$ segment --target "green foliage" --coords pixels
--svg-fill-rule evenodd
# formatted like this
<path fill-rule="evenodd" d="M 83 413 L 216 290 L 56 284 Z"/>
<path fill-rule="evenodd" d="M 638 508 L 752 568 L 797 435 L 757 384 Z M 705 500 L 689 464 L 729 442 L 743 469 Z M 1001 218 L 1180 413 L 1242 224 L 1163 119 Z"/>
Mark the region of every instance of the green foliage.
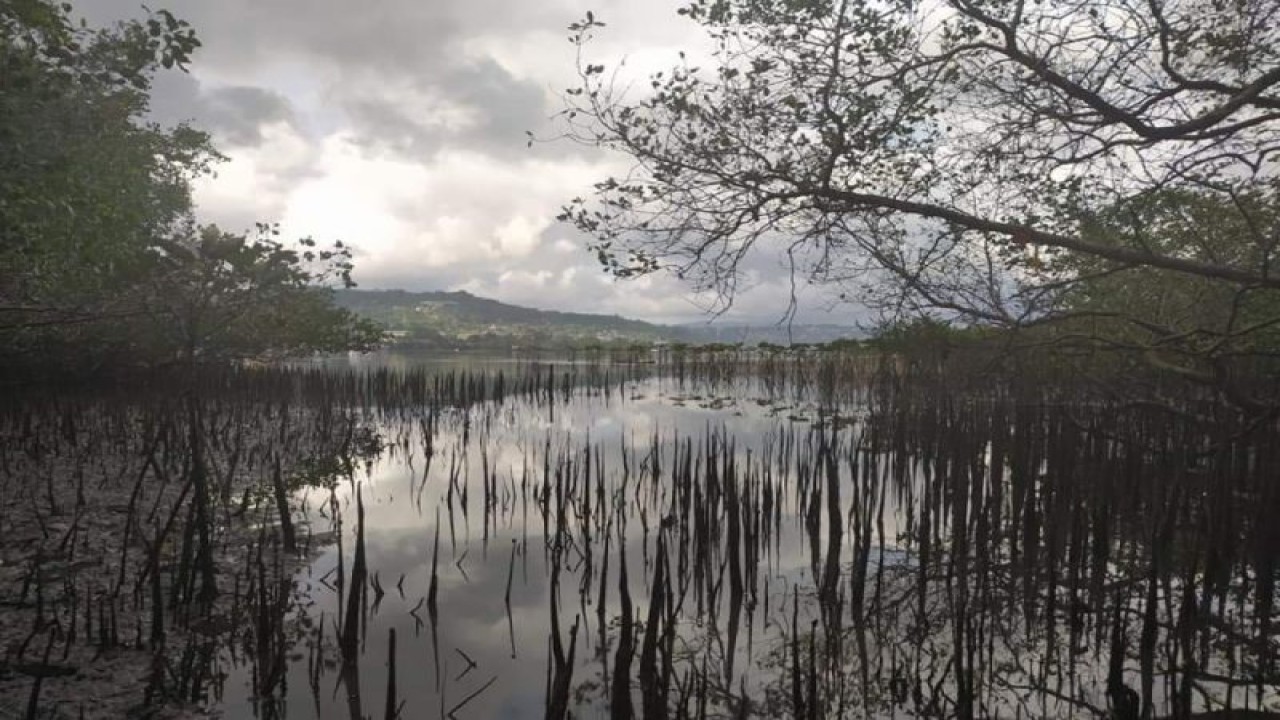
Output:
<path fill-rule="evenodd" d="M 827 342 L 822 349 L 835 352 L 857 352 L 863 350 L 866 344 L 864 341 L 852 338 L 845 338 Z"/>
<path fill-rule="evenodd" d="M 350 251 L 341 245 L 319 251 L 309 239 L 297 251 L 283 247 L 265 227 L 254 240 L 197 226 L 190 198 L 191 182 L 221 158 L 205 133 L 185 125 L 166 129 L 145 120 L 153 75 L 168 68 L 185 69 L 199 43 L 191 27 L 164 10 L 105 29 L 90 29 L 72 22 L 69 5 L 39 0 L 0 2 L 0 181 L 0 335 L 9 363 L 95 367 L 105 364 L 241 357 L 367 347 L 378 339 L 373 326 L 333 307 L 325 283 L 350 283 Z"/>
<path fill-rule="evenodd" d="M 962 327 L 927 316 L 887 323 L 877 330 L 872 337 L 865 341 L 865 346 L 885 353 L 897 353 L 909 356 L 944 359 L 956 348 L 976 342 L 988 335 L 992 331 L 979 327 Z"/>
<path fill-rule="evenodd" d="M 1034 332 L 1031 336 L 1060 348 L 1093 351 L 1090 362 L 1116 364 L 1100 355 L 1127 355 L 1135 362 L 1221 389 L 1242 405 L 1252 404 L 1235 385 L 1239 375 L 1263 375 L 1273 372 L 1280 353 L 1280 290 L 1178 273 L 1166 269 L 1120 264 L 1089 256 L 1069 254 L 1056 257 L 1045 272 L 1076 278 L 1061 296 L 1061 317 Z M 1157 252 L 1203 261 L 1269 267 L 1280 238 L 1280 187 L 1274 181 L 1226 196 L 1205 191 L 1171 190 L 1138 195 L 1081 219 L 1081 233 L 1100 243 L 1142 243 Z"/>
<path fill-rule="evenodd" d="M 187 221 L 190 212 L 189 181 L 218 157 L 205 134 L 184 126 L 166 130 L 142 122 L 152 75 L 160 66 L 185 64 L 198 44 L 187 25 L 167 14 L 154 15 L 147 23 L 126 23 L 105 31 L 74 27 L 64 6 L 29 0 L 5 4 L 0 12 L 0 142 L 7 149 L 0 161 L 0 269 L 0 297 L 10 312 L 15 305 L 65 317 L 116 311 L 117 290 L 150 271 L 149 247 Z"/>
<path fill-rule="evenodd" d="M 329 249 L 317 249 L 314 240 L 300 240 L 301 250 L 288 248 L 276 240 L 278 229 L 263 225 L 255 238 L 226 233 L 213 226 L 202 228 L 198 236 L 187 242 L 167 244 L 157 262 L 158 268 L 147 304 L 151 326 L 165 331 L 152 339 L 160 346 L 152 349 L 154 356 L 199 359 L 249 358 L 310 352 L 371 348 L 381 340 L 382 330 L 376 325 L 332 304 L 332 291 L 324 286 L 335 281 L 350 285 L 351 250 L 339 242 Z"/>
<path fill-rule="evenodd" d="M 1095 257 L 1072 255 L 1059 259 L 1056 270 L 1081 278 L 1064 297 L 1064 304 L 1072 311 L 1111 326 L 1106 334 L 1116 342 L 1151 343 L 1215 353 L 1280 353 L 1280 290 L 1184 275 L 1159 268 L 1121 266 Z M 1162 253 L 1215 262 L 1260 266 L 1270 265 L 1275 245 L 1280 244 L 1280 188 L 1276 182 L 1236 194 L 1230 200 L 1204 192 L 1173 190 L 1136 196 L 1082 221 L 1082 233 L 1101 242 L 1141 242 Z M 1131 238 L 1115 237 L 1122 232 Z"/>

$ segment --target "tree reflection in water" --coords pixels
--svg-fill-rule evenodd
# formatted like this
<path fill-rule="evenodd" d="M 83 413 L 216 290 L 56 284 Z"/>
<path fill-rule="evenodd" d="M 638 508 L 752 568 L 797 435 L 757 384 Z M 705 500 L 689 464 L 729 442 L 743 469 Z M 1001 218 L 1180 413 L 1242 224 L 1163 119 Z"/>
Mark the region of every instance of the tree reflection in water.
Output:
<path fill-rule="evenodd" d="M 959 387 L 886 378 L 838 357 L 785 363 L 717 362 L 666 365 L 553 364 L 467 370 L 264 371 L 254 392 L 213 402 L 204 410 L 212 462 L 228 463 L 237 426 L 271 408 L 271 430 L 251 444 L 265 483 L 237 500 L 211 490 L 211 515 L 223 521 L 233 511 L 258 519 L 257 535 L 217 584 L 233 601 L 222 630 L 184 634 L 186 644 L 158 643 L 157 688 L 219 705 L 228 717 L 362 717 L 376 707 L 389 717 L 1178 717 L 1230 707 L 1260 709 L 1276 701 L 1275 560 L 1280 544 L 1280 432 L 1275 424 L 1220 415 L 1210 425 L 1152 408 L 1113 406 L 1070 388 Z M 129 599 L 140 619 L 161 601 L 175 609 L 163 623 L 198 625 L 199 610 L 172 604 L 177 582 L 191 583 L 195 547 L 128 556 L 151 567 L 152 588 Z M 304 564 L 291 581 L 273 470 L 282 456 Z M 330 448 L 302 462 L 284 451 L 305 436 Z M 73 408 L 28 410 L 37 423 L 60 423 Z"/>

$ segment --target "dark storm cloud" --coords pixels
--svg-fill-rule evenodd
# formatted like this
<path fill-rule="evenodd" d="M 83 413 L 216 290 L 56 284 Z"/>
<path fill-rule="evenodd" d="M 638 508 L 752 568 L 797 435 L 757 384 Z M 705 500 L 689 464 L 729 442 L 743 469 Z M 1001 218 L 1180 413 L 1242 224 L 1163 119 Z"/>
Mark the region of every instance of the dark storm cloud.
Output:
<path fill-rule="evenodd" d="M 205 87 L 192 75 L 171 72 L 158 75 L 154 81 L 149 119 L 167 126 L 188 122 L 214 135 L 219 145 L 256 146 L 263 142 L 262 126 L 275 122 L 295 122 L 295 111 L 287 98 L 272 90 L 251 86 Z"/>
<path fill-rule="evenodd" d="M 410 67 L 441 52 L 442 41 L 459 34 L 462 17 L 455 3 L 413 0 L 399 0 L 354 4 L 344 0 L 171 0 L 151 5 L 156 9 L 164 8 L 192 25 L 205 43 L 200 60 L 226 67 L 252 67 L 285 54 L 322 56 L 344 66 L 371 65 L 386 70 L 393 66 Z M 147 14 L 134 0 L 81 0 L 74 5 L 93 25 L 104 25 L 121 18 L 137 18 Z"/>
<path fill-rule="evenodd" d="M 516 79 L 495 62 L 488 60 L 457 69 L 449 79 L 453 97 L 479 112 L 479 122 L 466 133 L 466 139 L 498 152 L 525 151 L 525 131 L 541 127 L 550 113 L 543 90 L 535 83 Z"/>
<path fill-rule="evenodd" d="M 189 122 L 212 134 L 220 141 L 240 146 L 256 146 L 262 142 L 262 125 L 279 121 L 294 121 L 295 116 L 289 100 L 279 93 L 269 89 L 251 86 L 205 86 L 191 73 L 168 71 L 158 73 L 153 79 L 149 118 L 168 126 Z M 76 3 L 75 11 L 93 26 L 108 26 L 123 19 L 144 17 L 147 11 L 131 0 L 99 0 Z M 175 5 L 176 14 L 185 19 L 189 16 L 183 2 Z M 204 50 L 198 50 L 195 64 L 203 63 Z M 204 3 L 195 7 L 202 9 L 215 3 Z M 218 38 L 214 43 L 222 45 L 222 38 Z"/>
<path fill-rule="evenodd" d="M 470 150 L 508 158 L 527 153 L 524 132 L 543 128 L 550 114 L 546 89 L 537 82 L 517 78 L 492 59 L 466 52 L 466 43 L 480 34 L 495 36 L 518 32 L 540 22 L 556 26 L 572 15 L 550 4 L 485 0 L 463 2 L 392 0 L 354 5 L 344 0 L 224 0 L 220 2 L 176 0 L 164 6 L 192 24 L 204 42 L 192 67 L 245 74 L 278 62 L 301 62 L 324 72 L 326 101 L 348 117 L 361 144 L 426 159 L 445 146 L 465 146 Z M 260 123 L 289 117 L 283 98 L 258 88 L 232 88 L 216 91 L 218 96 L 194 97 L 190 77 L 174 80 L 166 73 L 156 82 L 156 115 L 164 121 L 189 120 L 240 145 L 261 142 Z M 129 0 L 101 0 L 78 7 L 94 25 L 145 14 Z M 403 93 L 407 91 L 466 114 L 467 122 L 455 127 L 421 115 Z"/>
<path fill-rule="evenodd" d="M 259 145 L 262 141 L 262 126 L 273 122 L 284 121 L 292 122 L 294 118 L 293 109 L 287 98 L 273 91 L 257 87 L 245 86 L 215 88 L 201 96 L 200 117 L 209 129 L 224 136 L 231 142 L 238 145 Z"/>
<path fill-rule="evenodd" d="M 185 122 L 194 122 L 209 130 L 199 118 L 201 87 L 199 81 L 189 74 L 174 72 L 164 72 L 154 76 L 150 102 L 149 118 L 166 126 L 171 126 Z"/>
<path fill-rule="evenodd" d="M 443 144 L 440 128 L 433 128 L 422 119 L 412 117 L 406 106 L 389 99 L 372 99 L 358 98 L 347 100 L 343 105 L 344 112 L 353 123 L 357 142 L 366 147 L 401 155 L 423 158 L 431 157 Z"/>
<path fill-rule="evenodd" d="M 443 147 L 460 147 L 506 159 L 530 157 L 526 132 L 542 127 L 550 113 L 545 94 L 535 82 L 518 80 L 493 60 L 483 59 L 449 68 L 412 86 L 410 90 L 421 98 L 437 98 L 447 113 L 452 112 L 460 116 L 455 122 L 429 115 L 415 116 L 415 106 L 421 103 L 406 102 L 405 96 L 393 93 L 368 95 L 336 91 L 336 95 L 360 143 L 425 161 Z"/>

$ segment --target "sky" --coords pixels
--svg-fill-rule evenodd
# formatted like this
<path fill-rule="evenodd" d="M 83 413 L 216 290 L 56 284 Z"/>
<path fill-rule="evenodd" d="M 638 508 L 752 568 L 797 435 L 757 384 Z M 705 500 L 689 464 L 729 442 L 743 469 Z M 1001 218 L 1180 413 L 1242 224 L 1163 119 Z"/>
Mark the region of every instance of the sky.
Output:
<path fill-rule="evenodd" d="M 601 271 L 583 235 L 554 219 L 565 202 L 590 192 L 592 183 L 627 167 L 626 159 L 556 141 L 527 144 L 526 130 L 548 140 L 556 135 L 561 93 L 573 84 L 575 48 L 567 41 L 567 26 L 590 12 L 608 24 L 590 50 L 599 61 L 623 60 L 637 73 L 674 64 L 681 49 L 696 49 L 704 39 L 697 25 L 677 15 L 676 0 L 270 0 L 153 0 L 148 7 L 169 10 L 192 25 L 203 44 L 187 72 L 162 72 L 153 89 L 152 114 L 161 124 L 189 121 L 210 133 L 227 160 L 194 187 L 198 217 L 230 231 L 247 231 L 257 222 L 278 222 L 285 236 L 347 242 L 355 248 L 356 282 L 366 289 L 457 290 L 542 309 L 616 314 L 656 322 L 709 322 L 712 302 L 669 275 L 617 282 Z M 753 257 L 743 291 L 716 323 L 774 324 L 783 319 L 791 285 L 778 257 Z M 138 0 L 78 0 L 74 10 L 93 26 L 146 15 Z M 831 303 L 819 294 L 801 294 L 797 321 L 852 324 L 846 308 L 829 314 Z"/>

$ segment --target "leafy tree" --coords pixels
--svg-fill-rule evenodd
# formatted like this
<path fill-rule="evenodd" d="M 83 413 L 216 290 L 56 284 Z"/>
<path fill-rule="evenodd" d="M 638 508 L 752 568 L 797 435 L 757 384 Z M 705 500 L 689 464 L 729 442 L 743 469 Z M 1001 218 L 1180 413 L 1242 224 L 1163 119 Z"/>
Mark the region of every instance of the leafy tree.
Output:
<path fill-rule="evenodd" d="M 105 30 L 78 28 L 68 16 L 69 6 L 26 0 L 0 4 L 0 144 L 6 148 L 0 160 L 0 324 L 11 329 L 83 321 L 132 311 L 130 294 L 118 292 L 149 272 L 154 244 L 190 221 L 189 181 L 217 157 L 204 134 L 183 125 L 167 131 L 143 121 L 152 76 L 159 68 L 185 64 L 198 43 L 187 24 L 162 11 L 148 19 Z"/>
<path fill-rule="evenodd" d="M 1262 409 L 1272 401 L 1250 395 L 1239 383 L 1243 379 L 1266 374 L 1280 355 L 1280 291 L 1252 284 L 1233 283 L 1151 267 L 1121 265 L 1090 256 L 1070 253 L 1041 268 L 1046 276 L 1072 278 L 1061 294 L 1055 323 L 1032 334 L 1035 339 L 1046 339 L 1058 347 L 1101 348 L 1137 357 L 1145 364 L 1224 391 L 1238 406 Z M 1273 186 L 1232 193 L 1229 202 L 1217 194 L 1175 189 L 1137 196 L 1081 220 L 1081 233 L 1095 242 L 1144 244 L 1166 254 L 1208 262 L 1267 267 L 1271 250 L 1280 239 L 1280 209 Z"/>
<path fill-rule="evenodd" d="M 854 338 L 840 338 L 842 339 L 833 340 L 825 344 L 825 349 L 835 352 L 857 352 L 870 344 Z"/>
<path fill-rule="evenodd" d="M 383 333 L 377 325 L 333 304 L 329 284 L 351 287 L 351 249 L 337 241 L 330 249 L 318 249 L 314 240 L 302 239 L 300 250 L 288 248 L 277 240 L 279 232 L 274 226 L 260 225 L 256 237 L 226 233 L 214 226 L 202 227 L 196 237 L 186 242 L 166 244 L 151 283 L 145 324 L 139 336 L 151 344 L 147 356 L 195 361 L 292 355 L 297 353 L 370 349 L 380 341 Z"/>
<path fill-rule="evenodd" d="M 941 311 L 1004 326 L 1041 324 L 1098 310 L 1099 296 L 1110 294 L 1110 311 L 1141 319 L 1153 306 L 1128 303 L 1118 283 L 1186 283 L 1230 297 L 1262 298 L 1280 289 L 1274 269 L 1277 231 L 1258 217 L 1274 215 L 1280 126 L 1280 5 L 1270 2 L 1082 0 L 1048 3 L 1003 0 L 881 3 L 868 0 L 695 0 L 680 12 L 705 27 L 713 49 L 706 58 L 683 55 L 676 65 L 640 84 L 586 55 L 590 38 L 604 27 L 593 15 L 569 28 L 579 51 L 579 84 L 567 91 L 564 117 L 571 139 L 628 155 L 635 164 L 626 174 L 597 182 L 593 195 L 570 202 L 561 217 L 595 237 L 593 247 L 605 267 L 621 278 L 669 269 L 730 301 L 743 259 L 764 245 L 779 249 L 796 274 L 896 316 Z M 1253 324 L 1272 322 L 1274 301 L 1258 301 L 1248 315 Z M 1219 229 L 1211 250 L 1187 244 L 1208 223 Z M 1173 214 L 1187 197 L 1213 212 L 1187 211 L 1174 229 Z"/>
<path fill-rule="evenodd" d="M 1187 342 L 1231 346 L 1234 352 L 1268 351 L 1279 348 L 1280 298 L 1274 290 L 1256 285 L 1226 283 L 1151 267 L 1122 268 L 1095 257 L 1076 254 L 1060 258 L 1053 272 L 1078 279 L 1063 298 L 1066 307 L 1080 314 L 1126 321 L 1135 337 L 1184 337 Z M 1235 194 L 1228 206 L 1219 197 L 1206 193 L 1174 190 L 1137 196 L 1081 221 L 1081 234 L 1100 242 L 1140 242 L 1162 253 L 1207 262 L 1264 267 L 1273 244 L 1280 243 L 1280 207 L 1271 188 L 1260 188 Z M 1115 239 L 1115 232 L 1123 232 L 1129 239 Z"/>
<path fill-rule="evenodd" d="M 206 134 L 184 125 L 166 129 L 145 120 L 153 75 L 168 68 L 184 69 L 199 44 L 191 27 L 164 10 L 105 29 L 90 29 L 72 22 L 69 5 L 39 0 L 0 1 L 0 145 L 6 149 L 0 156 L 0 337 L 12 363 L 39 357 L 42 365 L 72 362 L 92 367 L 113 362 L 164 362 L 180 358 L 192 361 L 367 347 L 379 339 L 375 328 L 334 307 L 326 283 L 350 284 L 351 252 L 340 243 L 323 251 L 306 239 L 298 250 L 282 246 L 268 227 L 252 239 L 197 225 L 190 200 L 190 183 L 220 158 Z"/>
<path fill-rule="evenodd" d="M 872 337 L 865 342 L 866 346 L 883 353 L 898 355 L 913 361 L 928 363 L 934 366 L 940 366 L 959 349 L 976 344 L 983 340 L 985 334 L 981 327 L 959 327 L 931 317 L 923 317 L 888 322 L 876 330 Z"/>

